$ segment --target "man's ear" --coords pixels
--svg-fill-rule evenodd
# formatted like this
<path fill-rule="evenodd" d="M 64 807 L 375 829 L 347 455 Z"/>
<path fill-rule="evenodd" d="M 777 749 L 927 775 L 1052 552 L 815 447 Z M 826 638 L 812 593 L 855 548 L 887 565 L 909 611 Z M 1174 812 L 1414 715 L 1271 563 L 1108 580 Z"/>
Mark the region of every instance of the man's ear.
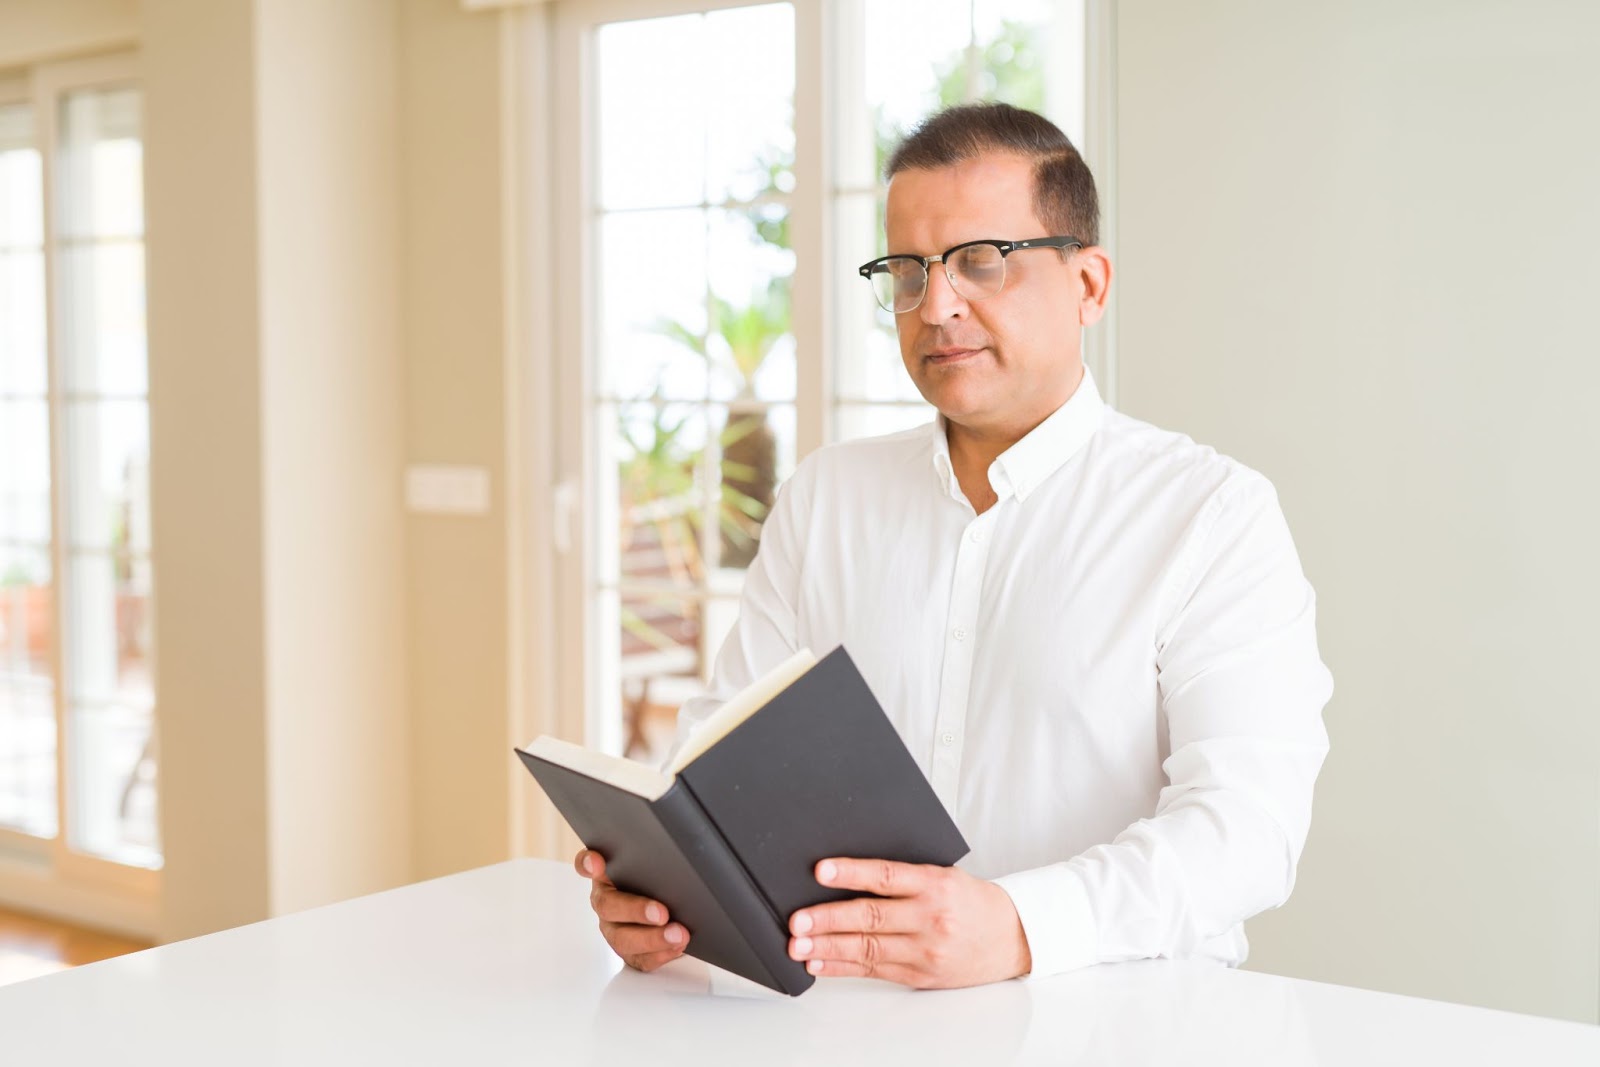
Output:
<path fill-rule="evenodd" d="M 1076 267 L 1081 285 L 1081 294 L 1078 307 L 1080 326 L 1089 326 L 1099 321 L 1104 313 L 1113 274 L 1112 264 L 1104 249 L 1099 246 L 1091 246 L 1078 251 L 1076 258 Z"/>

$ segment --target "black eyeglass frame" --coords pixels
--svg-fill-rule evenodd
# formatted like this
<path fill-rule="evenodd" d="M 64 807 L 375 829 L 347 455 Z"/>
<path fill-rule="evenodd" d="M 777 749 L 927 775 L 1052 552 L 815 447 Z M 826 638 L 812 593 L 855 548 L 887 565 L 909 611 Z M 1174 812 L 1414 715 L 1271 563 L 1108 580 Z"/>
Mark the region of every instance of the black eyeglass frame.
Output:
<path fill-rule="evenodd" d="M 900 312 L 888 309 L 891 314 L 902 314 L 916 309 L 927 295 L 926 278 L 933 263 L 947 263 L 949 257 L 967 248 L 979 245 L 995 246 L 1003 260 L 1015 251 L 1047 247 L 1054 248 L 1085 247 L 1081 240 L 1073 236 L 1052 236 L 1023 240 L 1010 241 L 995 239 L 980 239 L 964 242 L 933 256 L 925 257 L 902 253 L 878 258 L 860 266 L 857 273 L 870 282 L 874 273 L 887 273 L 887 265 L 898 260 L 916 261 L 922 267 L 925 277 L 924 292 L 916 303 Z M 947 264 L 945 272 L 953 287 L 955 281 L 950 278 Z M 986 299 L 986 297 L 970 298 L 963 299 Z"/>

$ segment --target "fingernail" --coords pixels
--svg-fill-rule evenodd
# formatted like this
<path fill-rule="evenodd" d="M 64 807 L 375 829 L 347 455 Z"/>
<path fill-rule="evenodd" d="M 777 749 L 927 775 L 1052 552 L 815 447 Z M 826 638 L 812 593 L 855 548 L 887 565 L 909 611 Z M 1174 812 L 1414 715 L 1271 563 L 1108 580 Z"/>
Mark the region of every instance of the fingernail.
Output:
<path fill-rule="evenodd" d="M 813 946 L 811 938 L 805 937 L 796 938 L 795 945 L 795 952 L 798 957 L 802 958 L 810 954 Z"/>
<path fill-rule="evenodd" d="M 646 906 L 646 914 L 647 920 L 652 923 L 660 923 L 664 918 L 661 907 L 653 903 Z"/>
<path fill-rule="evenodd" d="M 593 860 L 591 855 L 585 854 L 582 861 L 582 867 L 586 874 L 593 874 Z"/>
<path fill-rule="evenodd" d="M 812 928 L 812 920 L 808 914 L 802 912 L 795 915 L 793 921 L 793 928 L 795 933 L 800 934 L 808 933 Z"/>
<path fill-rule="evenodd" d="M 814 975 L 820 974 L 823 968 L 823 961 L 819 960 L 812 960 L 807 965 L 808 972 Z"/>
<path fill-rule="evenodd" d="M 824 884 L 832 882 L 835 877 L 837 872 L 835 864 L 831 861 L 824 860 L 819 866 L 818 873 L 818 880 Z"/>
<path fill-rule="evenodd" d="M 676 944 L 680 943 L 683 939 L 683 932 L 681 928 L 674 925 L 667 928 L 665 932 L 666 939 L 669 943 Z"/>

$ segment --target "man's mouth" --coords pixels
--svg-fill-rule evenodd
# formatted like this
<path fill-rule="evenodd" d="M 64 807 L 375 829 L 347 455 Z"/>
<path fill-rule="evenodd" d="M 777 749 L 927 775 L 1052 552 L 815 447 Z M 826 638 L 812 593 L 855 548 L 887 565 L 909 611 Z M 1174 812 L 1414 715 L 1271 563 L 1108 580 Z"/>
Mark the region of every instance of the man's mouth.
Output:
<path fill-rule="evenodd" d="M 924 362 L 933 365 L 943 365 L 960 362 L 971 358 L 985 350 L 981 348 L 947 347 L 930 350 L 924 355 Z"/>

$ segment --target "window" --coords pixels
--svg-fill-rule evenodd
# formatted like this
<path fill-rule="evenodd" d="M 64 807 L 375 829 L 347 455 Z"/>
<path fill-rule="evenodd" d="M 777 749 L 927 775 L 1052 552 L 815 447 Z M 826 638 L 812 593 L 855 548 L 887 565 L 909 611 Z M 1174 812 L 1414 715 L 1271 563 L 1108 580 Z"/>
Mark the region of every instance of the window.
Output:
<path fill-rule="evenodd" d="M 156 811 L 151 549 L 149 507 L 149 415 L 145 329 L 141 101 L 122 61 L 41 67 L 0 100 L 0 836 L 0 843 L 27 848 L 27 840 L 48 842 L 58 860 L 64 855 L 133 868 L 160 867 Z"/>
<path fill-rule="evenodd" d="M 57 833 L 54 585 L 51 546 L 51 472 L 45 322 L 42 168 L 31 102 L 0 104 L 0 825 L 45 839 Z"/>
<path fill-rule="evenodd" d="M 705 690 L 714 657 L 736 615 L 740 586 L 778 487 L 805 453 L 828 440 L 888 432 L 933 418 L 902 368 L 893 327 L 852 268 L 882 251 L 881 165 L 892 144 L 920 118 L 944 104 L 997 98 L 1045 112 L 1081 141 L 1084 106 L 1084 12 L 1081 0 L 826 0 L 756 3 L 594 0 L 559 9 L 559 93 L 581 105 L 562 108 L 559 255 L 553 263 L 575 348 L 564 363 L 566 410 L 581 413 L 563 433 L 564 466 L 585 500 L 586 536 L 570 537 L 561 616 L 573 620 L 562 661 L 582 665 L 581 692 L 589 743 L 642 760 L 660 758 L 681 702 Z"/>

